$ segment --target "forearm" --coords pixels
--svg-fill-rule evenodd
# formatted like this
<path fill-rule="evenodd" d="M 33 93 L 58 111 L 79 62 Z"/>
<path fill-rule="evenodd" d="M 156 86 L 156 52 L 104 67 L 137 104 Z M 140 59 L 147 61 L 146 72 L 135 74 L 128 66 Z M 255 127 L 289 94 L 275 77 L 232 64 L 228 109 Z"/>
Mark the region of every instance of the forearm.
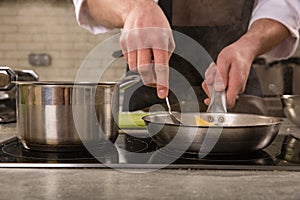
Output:
<path fill-rule="evenodd" d="M 86 2 L 91 16 L 95 19 L 94 20 L 100 24 L 109 28 L 123 28 L 125 21 L 127 17 L 133 9 L 139 9 L 139 7 L 142 13 L 142 9 L 147 4 L 156 4 L 151 0 L 87 0 Z"/>
<path fill-rule="evenodd" d="M 232 44 L 223 49 L 218 56 L 217 63 L 218 69 L 222 77 L 226 91 L 227 103 L 228 107 L 233 107 L 235 103 L 237 95 L 244 92 L 249 73 L 253 60 L 257 57 L 269 51 L 289 36 L 290 33 L 286 27 L 278 22 L 273 20 L 267 19 L 259 19 L 254 22 L 246 33 L 238 40 Z"/>
<path fill-rule="evenodd" d="M 252 59 L 253 59 L 269 51 L 280 43 L 290 35 L 290 33 L 286 27 L 282 24 L 274 20 L 268 19 L 259 19 L 253 23 L 246 34 L 240 38 L 238 42 L 241 42 L 246 44 L 247 45 L 243 45 L 249 53 L 248 55 L 252 57 Z"/>

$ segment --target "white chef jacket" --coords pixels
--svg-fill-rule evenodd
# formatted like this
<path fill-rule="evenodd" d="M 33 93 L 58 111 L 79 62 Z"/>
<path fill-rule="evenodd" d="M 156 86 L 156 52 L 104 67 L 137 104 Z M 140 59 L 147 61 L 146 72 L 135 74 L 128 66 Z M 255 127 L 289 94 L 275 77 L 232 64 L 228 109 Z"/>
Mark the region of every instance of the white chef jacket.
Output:
<path fill-rule="evenodd" d="M 279 59 L 284 59 L 289 57 L 293 55 L 296 50 L 299 43 L 300 14 L 300 4 L 299 0 L 255 0 L 255 2 L 249 26 L 250 27 L 253 22 L 259 19 L 266 18 L 275 20 L 281 23 L 287 27 L 291 34 L 288 38 L 283 41 L 266 54 L 268 56 L 272 58 Z M 83 2 L 87 0 L 73 0 L 75 7 L 76 18 L 79 25 L 84 28 L 95 34 L 103 33 L 111 30 L 110 29 L 101 25 L 101 24 L 95 22 L 95 20 L 91 17 L 87 8 Z M 158 0 L 153 1 L 158 2 Z"/>

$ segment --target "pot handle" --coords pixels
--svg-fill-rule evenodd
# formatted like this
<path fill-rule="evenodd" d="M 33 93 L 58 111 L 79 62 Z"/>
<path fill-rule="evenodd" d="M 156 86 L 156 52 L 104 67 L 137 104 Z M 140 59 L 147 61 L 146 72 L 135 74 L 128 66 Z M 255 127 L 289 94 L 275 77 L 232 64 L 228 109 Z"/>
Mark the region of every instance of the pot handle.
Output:
<path fill-rule="evenodd" d="M 128 75 L 130 76 L 126 76 L 120 80 L 117 84 L 119 88 L 119 89 L 123 89 L 124 90 L 130 87 L 140 81 L 141 79 L 139 75 Z"/>
<path fill-rule="evenodd" d="M 15 85 L 13 82 L 17 80 L 17 74 L 10 68 L 6 66 L 0 66 L 0 91 L 7 91 L 12 89 Z"/>
<path fill-rule="evenodd" d="M 0 66 L 0 91 L 8 91 L 14 88 L 16 84 L 16 81 L 38 81 L 39 79 L 38 74 L 33 70 L 13 70 L 9 67 L 5 66 Z"/>
<path fill-rule="evenodd" d="M 130 75 L 122 78 L 118 81 L 117 82 L 113 90 L 112 95 L 111 103 L 112 107 L 111 107 L 115 122 L 119 125 L 119 114 L 122 110 L 122 102 L 120 105 L 120 95 L 123 100 L 124 90 L 132 86 L 141 80 L 140 76 L 138 75 Z"/>

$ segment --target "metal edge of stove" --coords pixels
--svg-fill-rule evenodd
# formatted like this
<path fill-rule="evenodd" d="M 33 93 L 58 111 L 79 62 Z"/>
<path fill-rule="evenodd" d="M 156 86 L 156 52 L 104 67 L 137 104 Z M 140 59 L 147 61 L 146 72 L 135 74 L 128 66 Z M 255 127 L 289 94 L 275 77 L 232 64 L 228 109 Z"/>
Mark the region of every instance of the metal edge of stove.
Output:
<path fill-rule="evenodd" d="M 168 169 L 172 169 L 177 170 L 175 169 L 208 170 L 235 170 L 268 171 L 300 171 L 300 165 L 298 165 L 291 163 L 287 165 L 235 165 L 213 164 L 168 164 L 170 165 L 162 164 L 144 164 L 130 163 L 132 164 L 124 163 L 109 163 L 105 164 L 98 162 L 100 163 L 8 163 L 2 162 L 4 163 L 0 163 L 0 168 L 37 168 L 60 169 L 106 169 L 135 170 L 142 171 L 140 170 L 161 169 L 161 170 Z M 4 142 L 6 143 L 17 140 L 17 136 L 13 137 L 9 138 Z"/>
<path fill-rule="evenodd" d="M 209 165 L 187 164 L 173 164 L 166 166 L 162 164 L 111 164 L 107 165 L 101 164 L 75 164 L 70 163 L 66 164 L 41 163 L 40 163 L 0 163 L 0 168 L 37 168 L 60 169 L 66 169 L 70 168 L 75 169 L 104 169 L 135 170 L 139 170 L 157 169 L 161 170 L 168 169 L 172 169 L 176 170 L 180 169 L 201 170 L 234 170 L 267 171 L 300 171 L 300 166 L 263 166 L 241 165 Z"/>

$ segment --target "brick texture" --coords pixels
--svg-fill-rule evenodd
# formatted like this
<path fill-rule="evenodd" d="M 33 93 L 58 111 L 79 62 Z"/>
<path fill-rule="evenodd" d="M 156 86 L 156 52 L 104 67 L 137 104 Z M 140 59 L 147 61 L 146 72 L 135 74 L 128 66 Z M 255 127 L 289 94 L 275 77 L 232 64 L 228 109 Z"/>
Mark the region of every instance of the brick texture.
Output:
<path fill-rule="evenodd" d="M 77 71 L 81 64 L 91 51 L 102 41 L 119 32 L 118 30 L 108 33 L 97 35 L 92 34 L 78 26 L 75 18 L 74 7 L 71 0 L 0 0 L 0 57 L 1 61 L 0 65 L 5 66 L 9 66 L 14 69 L 33 69 L 39 74 L 40 80 L 47 81 L 74 81 L 76 76 Z M 125 70 L 125 62 L 122 58 L 110 65 L 101 79 L 103 81 L 114 81 L 118 80 Z M 50 66 L 32 66 L 29 64 L 28 57 L 30 53 L 45 53 L 51 55 L 52 61 Z M 101 53 L 97 52 L 99 55 L 97 59 L 97 64 L 105 63 L 105 57 Z M 111 51 L 109 48 L 107 51 Z"/>

